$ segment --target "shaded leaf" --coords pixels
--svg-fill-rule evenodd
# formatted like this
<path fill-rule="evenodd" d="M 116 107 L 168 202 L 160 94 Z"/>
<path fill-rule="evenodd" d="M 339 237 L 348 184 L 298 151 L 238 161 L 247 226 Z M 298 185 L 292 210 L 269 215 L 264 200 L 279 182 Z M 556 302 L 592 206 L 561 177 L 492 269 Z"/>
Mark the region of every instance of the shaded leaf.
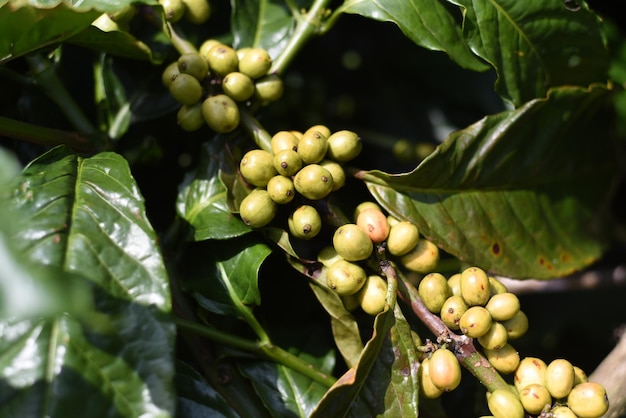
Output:
<path fill-rule="evenodd" d="M 611 195 L 615 172 L 615 160 L 606 157 L 614 152 L 609 133 L 611 126 L 607 107 L 612 93 L 600 85 L 589 89 L 577 88 L 554 89 L 548 98 L 534 100 L 518 109 L 487 117 L 465 129 L 454 133 L 430 156 L 411 173 L 392 175 L 373 170 L 363 176 L 371 193 L 392 215 L 416 223 L 422 234 L 455 257 L 502 275 L 520 278 L 547 278 L 565 275 L 584 267 L 600 257 L 603 247 L 603 232 L 609 220 L 604 211 L 607 200 Z"/>
<path fill-rule="evenodd" d="M 269 0 L 231 0 L 232 13 L 231 18 L 231 29 L 234 37 L 233 48 L 252 47 L 262 47 L 268 51 L 272 59 L 276 59 L 285 46 L 295 26 L 295 19 L 285 2 L 277 2 Z"/>
<path fill-rule="evenodd" d="M 564 0 L 539 0 L 519 2 L 514 0 L 480 1 L 452 0 L 464 8 L 464 31 L 467 37 L 467 42 L 475 53 L 493 65 L 498 74 L 496 89 L 505 99 L 518 106 L 534 98 L 544 97 L 550 87 L 565 85 L 586 86 L 595 82 L 604 82 L 607 78 L 609 59 L 601 32 L 599 18 L 589 10 L 584 2 L 577 2 L 581 7 L 572 9 Z"/>
<path fill-rule="evenodd" d="M 251 383 L 273 416 L 288 417 L 309 417 L 311 413 L 328 388 L 289 368 L 273 362 L 239 361 L 239 367 L 243 374 L 249 378 Z M 334 353 L 330 351 L 318 358 L 306 352 L 295 353 L 291 350 L 291 354 L 296 355 L 313 366 L 321 372 L 331 374 L 334 363 Z M 311 335 L 301 337 L 311 341 Z"/>
<path fill-rule="evenodd" d="M 321 305 L 330 314 L 332 334 L 336 345 L 348 366 L 351 367 L 357 363 L 363 350 L 363 345 L 358 324 L 354 317 L 345 307 L 339 295 L 334 291 L 327 287 L 326 282 L 326 274 L 327 268 L 318 263 L 313 264 L 311 263 L 306 264 L 296 258 L 287 256 L 289 262 L 296 270 L 311 278 L 310 286 Z"/>
<path fill-rule="evenodd" d="M 437 0 L 394 0 L 390 1 L 368 0 L 346 0 L 339 10 L 345 13 L 353 13 L 381 21 L 389 21 L 395 23 L 409 39 L 418 45 L 433 50 L 444 51 L 458 64 L 462 67 L 478 71 L 488 70 L 488 66 L 473 53 L 463 36 L 460 25 L 451 10 Z"/>
<path fill-rule="evenodd" d="M 194 237 L 195 241 L 210 239 L 225 239 L 240 236 L 252 231 L 237 215 L 232 213 L 228 200 L 228 192 L 220 178 L 220 167 L 224 158 L 224 138 L 215 138 L 215 140 L 204 144 L 200 161 L 195 171 L 186 176 L 180 189 L 176 206 L 179 216 L 188 222 L 194 230 Z"/>

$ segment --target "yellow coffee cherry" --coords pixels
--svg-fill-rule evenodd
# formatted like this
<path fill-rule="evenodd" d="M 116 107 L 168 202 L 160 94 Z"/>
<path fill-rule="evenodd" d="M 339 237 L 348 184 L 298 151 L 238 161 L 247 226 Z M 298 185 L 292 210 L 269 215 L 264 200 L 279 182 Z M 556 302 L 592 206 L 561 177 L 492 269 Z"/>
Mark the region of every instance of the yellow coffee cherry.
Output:
<path fill-rule="evenodd" d="M 584 371 L 579 367 L 578 366 L 574 366 L 574 371 L 575 375 L 574 386 L 579 385 L 577 384 L 583 383 L 588 381 L 588 377 Z"/>
<path fill-rule="evenodd" d="M 487 394 L 487 401 L 489 409 L 495 418 L 524 418 L 524 409 L 518 397 L 511 391 L 504 389 L 497 389 L 490 394 Z"/>
<path fill-rule="evenodd" d="M 509 340 L 513 340 L 518 338 L 525 334 L 528 329 L 528 319 L 525 313 L 521 310 L 510 319 L 502 322 L 507 330 Z"/>
<path fill-rule="evenodd" d="M 508 337 L 506 329 L 500 322 L 492 322 L 490 329 L 482 336 L 478 337 L 478 341 L 483 348 L 487 349 L 496 351 L 500 349 L 507 343 Z"/>
<path fill-rule="evenodd" d="M 580 418 L 597 418 L 602 416 L 608 411 L 609 403 L 605 388 L 601 385 L 595 382 L 585 382 L 575 386 L 568 395 L 567 402 L 568 407 Z"/>
<path fill-rule="evenodd" d="M 439 348 L 430 356 L 430 379 L 435 386 L 445 392 L 451 391 L 457 388 L 461 380 L 461 370 L 459 362 L 453 353 L 449 350 L 445 348 Z"/>
<path fill-rule="evenodd" d="M 270 179 L 278 174 L 275 169 L 273 156 L 267 151 L 259 149 L 253 149 L 245 153 L 240 162 L 240 173 L 247 182 L 255 186 L 262 187 L 266 187 Z"/>
<path fill-rule="evenodd" d="M 330 130 L 326 125 L 318 124 L 310 127 L 302 134 L 304 135 L 309 131 L 315 131 L 319 132 L 325 136 L 327 138 L 331 135 L 331 131 Z"/>
<path fill-rule="evenodd" d="M 559 399 L 567 397 L 567 396 L 574 386 L 575 374 L 573 365 L 567 359 L 555 359 L 548 364 L 546 372 L 546 387 L 549 391 L 552 397 Z"/>
<path fill-rule="evenodd" d="M 519 300 L 515 294 L 508 292 L 496 294 L 490 297 L 485 307 L 496 321 L 505 321 L 514 317 L 520 311 L 520 304 Z"/>
<path fill-rule="evenodd" d="M 186 20 L 194 24 L 198 25 L 204 23 L 208 20 L 211 15 L 211 5 L 209 0 L 183 0 L 186 6 L 184 16 Z"/>
<path fill-rule="evenodd" d="M 296 237 L 302 239 L 310 239 L 316 236 L 320 232 L 322 225 L 322 221 L 321 217 L 316 209 L 309 205 L 302 205 L 292 212 L 292 213 L 288 219 L 288 227 L 291 234 Z"/>
<path fill-rule="evenodd" d="M 373 250 L 373 245 L 366 233 L 355 224 L 344 224 L 335 231 L 333 238 L 333 245 L 337 252 L 345 259 L 349 261 L 358 261 L 367 259 L 371 254 Z"/>
<path fill-rule="evenodd" d="M 338 295 L 343 296 L 351 295 L 359 291 L 365 282 L 367 277 L 365 270 L 357 264 L 341 259 L 332 264 L 328 269 L 326 273 L 326 282 L 328 287 L 335 291 Z"/>
<path fill-rule="evenodd" d="M 519 390 L 531 384 L 537 384 L 545 386 L 546 382 L 546 376 L 547 366 L 544 361 L 536 357 L 526 357 L 521 360 L 516 372 L 515 370 L 514 381 L 515 387 Z"/>
<path fill-rule="evenodd" d="M 547 388 L 544 386 L 537 384 L 530 384 L 521 389 L 519 395 L 522 406 L 527 413 L 534 415 L 540 414 L 545 408 L 550 406 L 552 402 L 552 398 Z"/>
<path fill-rule="evenodd" d="M 333 187 L 332 191 L 336 191 L 340 189 L 345 185 L 346 179 L 346 175 L 344 170 L 342 166 L 335 162 L 331 160 L 324 159 L 318 164 L 330 172 L 333 179 Z"/>
<path fill-rule="evenodd" d="M 386 281 L 381 276 L 375 275 L 369 275 L 367 278 L 365 283 L 357 295 L 359 295 L 360 305 L 363 311 L 371 315 L 376 315 L 384 310 L 386 304 L 387 290 L 388 286 Z"/>
<path fill-rule="evenodd" d="M 328 147 L 327 138 L 323 134 L 318 131 L 307 130 L 302 137 L 299 139 L 297 153 L 305 164 L 318 163 L 324 159 Z"/>
<path fill-rule="evenodd" d="M 242 220 L 248 225 L 254 228 L 259 228 L 266 225 L 272 221 L 277 211 L 277 205 L 270 197 L 267 191 L 263 189 L 255 189 L 242 200 L 239 210 Z"/>
<path fill-rule="evenodd" d="M 461 274 L 459 273 L 455 273 L 457 274 L 454 274 L 448 278 L 448 284 L 451 289 L 452 294 L 455 295 L 462 296 L 461 292 L 460 283 Z"/>
<path fill-rule="evenodd" d="M 388 237 L 390 229 L 385 214 L 378 209 L 370 208 L 360 212 L 356 220 L 356 224 L 366 233 L 372 242 L 379 243 L 383 241 Z"/>
<path fill-rule="evenodd" d="M 202 111 L 205 121 L 210 128 L 216 132 L 221 133 L 226 133 L 231 132 L 239 126 L 240 118 L 239 108 L 233 99 L 224 94 L 219 94 L 205 99 L 202 105 Z"/>
<path fill-rule="evenodd" d="M 478 338 L 486 334 L 492 326 L 493 321 L 491 316 L 485 308 L 480 306 L 471 306 L 462 316 L 460 319 L 459 324 L 461 332 L 471 338 Z"/>
<path fill-rule="evenodd" d="M 360 203 L 356 206 L 356 207 L 353 212 L 353 219 L 356 220 L 361 212 L 364 210 L 372 208 L 382 211 L 382 209 L 377 203 L 370 201 L 365 201 Z"/>
<path fill-rule="evenodd" d="M 251 48 L 246 50 L 239 60 L 239 71 L 253 79 L 257 79 L 266 75 L 272 64 L 272 60 L 267 50 L 260 48 Z"/>
<path fill-rule="evenodd" d="M 491 296 L 492 296 L 496 294 L 508 292 L 507 288 L 501 281 L 496 278 L 492 276 L 488 277 L 489 281 L 491 290 Z"/>
<path fill-rule="evenodd" d="M 430 312 L 436 313 L 440 313 L 443 305 L 447 299 L 452 295 L 446 279 L 441 273 L 432 272 L 423 277 L 418 286 L 418 293 L 421 299 Z"/>
<path fill-rule="evenodd" d="M 424 238 L 419 240 L 414 249 L 400 258 L 400 261 L 403 266 L 409 270 L 416 272 L 425 274 L 434 271 L 439 261 L 439 250 L 437 246 L 427 239 Z"/>
<path fill-rule="evenodd" d="M 430 361 L 427 357 L 421 362 L 420 371 L 420 377 L 419 381 L 420 387 L 420 393 L 426 397 L 426 398 L 433 399 L 440 397 L 444 391 L 433 384 L 430 375 Z"/>
<path fill-rule="evenodd" d="M 418 229 L 416 225 L 408 221 L 402 221 L 390 226 L 389 234 L 387 241 L 387 249 L 389 253 L 395 256 L 402 256 L 408 253 L 416 247 L 420 238 Z"/>
<path fill-rule="evenodd" d="M 461 274 L 460 283 L 461 293 L 469 306 L 484 306 L 490 298 L 490 286 L 487 274 L 481 269 L 477 267 L 468 267 Z"/>
<path fill-rule="evenodd" d="M 552 418 L 578 418 L 570 408 L 566 406 L 560 405 L 551 410 Z"/>
<path fill-rule="evenodd" d="M 275 155 L 284 150 L 290 150 L 297 151 L 299 139 L 292 133 L 288 131 L 279 131 L 272 136 L 271 141 L 271 145 L 272 153 Z"/>
<path fill-rule="evenodd" d="M 484 349 L 485 356 L 491 365 L 499 372 L 503 374 L 509 374 L 514 372 L 518 367 L 520 363 L 520 359 L 519 354 L 515 348 L 510 343 L 506 343 L 503 347 L 496 351 Z"/>
<path fill-rule="evenodd" d="M 292 201 L 296 195 L 296 191 L 291 178 L 280 175 L 276 175 L 269 180 L 267 184 L 266 189 L 273 201 L 279 204 L 286 204 Z"/>
<path fill-rule="evenodd" d="M 305 166 L 297 172 L 293 180 L 296 191 L 308 199 L 313 200 L 318 200 L 327 196 L 332 190 L 334 185 L 332 176 L 328 170 L 317 164 L 310 164 Z"/>
<path fill-rule="evenodd" d="M 460 329 L 459 323 L 462 316 L 469 308 L 464 299 L 459 295 L 452 295 L 446 299 L 441 308 L 440 313 L 440 317 L 446 326 L 452 330 L 456 330 Z"/>

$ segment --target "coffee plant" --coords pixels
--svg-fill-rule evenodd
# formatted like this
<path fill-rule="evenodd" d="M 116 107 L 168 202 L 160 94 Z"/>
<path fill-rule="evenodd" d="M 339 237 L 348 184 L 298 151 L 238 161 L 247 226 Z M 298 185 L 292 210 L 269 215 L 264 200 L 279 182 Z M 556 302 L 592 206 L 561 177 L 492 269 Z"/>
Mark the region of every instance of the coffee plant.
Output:
<path fill-rule="evenodd" d="M 613 334 L 625 321 L 622 287 L 597 284 L 577 291 L 567 288 L 585 273 L 617 269 L 624 261 L 622 169 L 625 128 L 626 39 L 610 5 L 579 0 L 510 1 L 236 0 L 0 1 L 0 417 L 480 417 L 618 417 L 626 408 L 623 393 L 592 373 L 615 344 Z M 565 283 L 561 291 L 522 291 L 524 283 Z"/>

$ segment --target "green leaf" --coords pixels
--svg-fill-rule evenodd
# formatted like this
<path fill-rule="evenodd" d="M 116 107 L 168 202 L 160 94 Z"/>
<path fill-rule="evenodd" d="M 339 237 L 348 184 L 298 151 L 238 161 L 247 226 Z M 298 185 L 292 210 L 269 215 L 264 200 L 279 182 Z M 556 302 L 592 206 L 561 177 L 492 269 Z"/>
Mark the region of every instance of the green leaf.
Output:
<path fill-rule="evenodd" d="M 551 278 L 569 274 L 590 264 L 601 256 L 604 244 L 604 233 L 611 219 L 606 214 L 606 205 L 615 181 L 615 160 L 607 157 L 614 153 L 611 138 L 610 104 L 611 92 L 601 85 L 589 89 L 577 88 L 553 89 L 547 98 L 534 100 L 518 109 L 487 117 L 463 130 L 454 133 L 430 156 L 410 173 L 395 175 L 374 171 L 362 174 L 371 193 L 394 216 L 415 222 L 423 235 L 454 256 L 468 263 L 477 265 L 495 273 L 518 278 Z"/>
<path fill-rule="evenodd" d="M 228 158 L 224 150 L 224 137 L 203 144 L 201 159 L 195 171 L 186 176 L 180 189 L 176 206 L 179 216 L 190 224 L 194 231 L 194 237 L 195 241 L 210 239 L 226 239 L 236 237 L 252 231 L 237 215 L 232 213 L 228 200 L 228 191 L 220 179 L 220 167 L 224 158 Z"/>
<path fill-rule="evenodd" d="M 268 246 L 254 237 L 255 236 L 245 236 L 227 241 L 227 245 L 221 241 L 213 241 L 202 247 L 200 271 L 196 271 L 193 278 L 185 281 L 185 288 L 191 291 L 202 307 L 214 313 L 245 318 L 251 311 L 251 307 L 261 304 L 261 297 L 258 287 L 258 274 L 262 263 L 272 251 Z"/>
<path fill-rule="evenodd" d="M 327 390 L 325 386 L 315 382 L 290 368 L 272 362 L 242 361 L 238 363 L 243 375 L 249 378 L 256 391 L 262 399 L 264 403 L 274 416 L 287 417 L 308 417 Z M 298 353 L 290 350 L 291 354 L 296 355 L 320 371 L 330 374 L 334 363 L 334 352 L 330 351 L 318 357 L 308 353 L 313 350 Z M 310 333 L 306 336 L 307 331 L 303 330 L 300 341 L 307 340 L 315 347 L 315 343 Z"/>
<path fill-rule="evenodd" d="M 463 36 L 461 28 L 451 10 L 437 0 L 394 0 L 390 1 L 370 0 L 346 0 L 338 11 L 357 14 L 376 20 L 394 22 L 406 36 L 419 46 L 434 50 L 446 52 L 456 63 L 465 68 L 480 71 L 488 70 L 488 66 L 473 53 Z"/>
<path fill-rule="evenodd" d="M 394 360 L 394 351 L 390 341 L 390 330 L 394 325 L 394 315 L 390 309 L 377 316 L 374 322 L 374 332 L 372 337 L 367 343 L 358 364 L 348 370 L 326 394 L 317 406 L 310 418 L 344 416 L 356 417 L 373 416 L 384 416 L 386 408 L 385 402 L 386 392 L 391 380 L 390 370 Z"/>
<path fill-rule="evenodd" d="M 79 33 L 86 28 L 99 16 L 104 12 L 112 12 L 120 10 L 132 3 L 130 0 L 119 0 L 115 1 L 103 0 L 90 0 L 78 2 L 74 4 L 68 1 L 57 0 L 49 1 L 6 0 L 0 2 L 0 64 L 4 62 L 44 47 L 55 45 Z"/>
<path fill-rule="evenodd" d="M 19 188 L 14 199 L 15 208 L 27 222 L 22 226 L 16 241 L 20 248 L 33 259 L 84 275 L 116 297 L 145 304 L 153 304 L 165 311 L 170 311 L 170 300 L 168 279 L 154 232 L 146 216 L 143 199 L 123 157 L 111 152 L 104 152 L 88 158 L 81 157 L 68 151 L 66 147 L 57 147 L 32 162 L 23 172 Z"/>
<path fill-rule="evenodd" d="M 464 9 L 464 29 L 468 43 L 474 52 L 493 65 L 498 74 L 496 88 L 503 98 L 518 106 L 534 98 L 544 97 L 550 87 L 566 85 L 586 86 L 595 82 L 604 82 L 607 78 L 609 59 L 601 32 L 599 19 L 581 0 L 579 9 L 572 9 L 564 0 L 538 0 L 521 2 L 514 0 L 452 0 Z"/>
<path fill-rule="evenodd" d="M 295 26 L 295 20 L 291 12 L 284 2 L 278 2 L 267 0 L 231 0 L 232 11 L 231 16 L 231 29 L 234 37 L 233 44 L 234 48 L 251 47 L 260 47 L 265 48 L 274 60 L 284 48 Z"/>

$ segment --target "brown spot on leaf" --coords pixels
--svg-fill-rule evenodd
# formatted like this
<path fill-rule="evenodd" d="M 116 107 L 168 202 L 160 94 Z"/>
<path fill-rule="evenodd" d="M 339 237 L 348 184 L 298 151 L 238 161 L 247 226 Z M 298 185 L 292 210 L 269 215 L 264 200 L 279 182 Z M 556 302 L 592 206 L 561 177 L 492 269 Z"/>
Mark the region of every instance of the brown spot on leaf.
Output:
<path fill-rule="evenodd" d="M 501 248 L 500 247 L 499 243 L 495 242 L 497 243 L 493 243 L 491 249 L 493 255 L 496 256 L 500 255 Z"/>

